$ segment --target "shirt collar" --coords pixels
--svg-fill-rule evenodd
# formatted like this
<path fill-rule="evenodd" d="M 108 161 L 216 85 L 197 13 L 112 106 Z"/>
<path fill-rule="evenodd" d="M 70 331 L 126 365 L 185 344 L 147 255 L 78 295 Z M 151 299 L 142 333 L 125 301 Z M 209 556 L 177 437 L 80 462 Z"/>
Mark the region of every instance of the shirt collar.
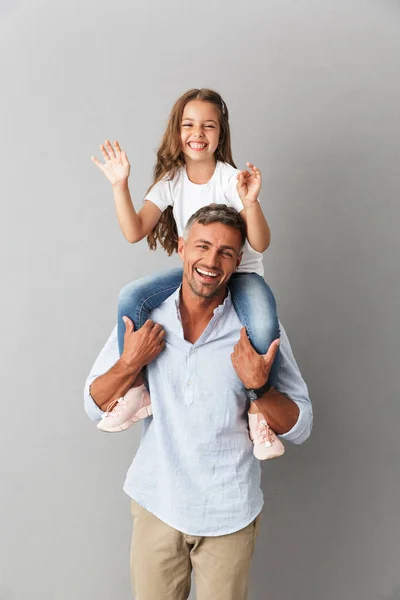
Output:
<path fill-rule="evenodd" d="M 227 294 L 223 302 L 215 308 L 213 313 L 214 317 L 216 316 L 220 316 L 231 308 L 232 304 L 232 300 L 230 291 L 227 285 Z M 182 283 L 170 298 L 174 300 L 174 302 L 177 316 L 180 322 L 181 321 L 180 314 L 180 298 Z"/>

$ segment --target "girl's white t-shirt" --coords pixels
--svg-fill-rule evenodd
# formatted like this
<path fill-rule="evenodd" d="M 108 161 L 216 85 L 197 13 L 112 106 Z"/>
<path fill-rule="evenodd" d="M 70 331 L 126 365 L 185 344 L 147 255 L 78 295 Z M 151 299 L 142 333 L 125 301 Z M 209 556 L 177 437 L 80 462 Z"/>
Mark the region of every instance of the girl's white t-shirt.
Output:
<path fill-rule="evenodd" d="M 218 161 L 214 173 L 210 180 L 205 184 L 195 184 L 188 179 L 185 166 L 180 168 L 172 180 L 164 179 L 155 184 L 146 196 L 146 200 L 153 202 L 162 212 L 169 206 L 173 206 L 173 214 L 177 225 L 178 235 L 182 236 L 188 219 L 199 209 L 213 203 L 225 204 L 240 212 L 244 209 L 236 188 L 237 181 L 236 177 L 239 171 L 228 164 Z M 262 254 L 254 250 L 246 240 L 243 252 L 243 257 L 237 272 L 254 272 L 262 276 L 264 272 L 262 260 Z"/>

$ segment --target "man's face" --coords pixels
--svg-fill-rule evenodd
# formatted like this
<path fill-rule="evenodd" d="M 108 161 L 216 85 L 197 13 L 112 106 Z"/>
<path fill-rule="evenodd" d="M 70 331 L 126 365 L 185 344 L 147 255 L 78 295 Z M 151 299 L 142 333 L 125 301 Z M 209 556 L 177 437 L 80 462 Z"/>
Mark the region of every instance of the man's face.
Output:
<path fill-rule="evenodd" d="M 184 264 L 184 279 L 194 294 L 202 298 L 212 298 L 225 291 L 225 286 L 230 277 L 236 270 L 240 263 L 242 255 L 241 246 L 241 236 L 239 231 L 233 227 L 216 222 L 206 225 L 202 225 L 196 222 L 191 227 L 187 240 L 179 237 L 178 252 Z"/>

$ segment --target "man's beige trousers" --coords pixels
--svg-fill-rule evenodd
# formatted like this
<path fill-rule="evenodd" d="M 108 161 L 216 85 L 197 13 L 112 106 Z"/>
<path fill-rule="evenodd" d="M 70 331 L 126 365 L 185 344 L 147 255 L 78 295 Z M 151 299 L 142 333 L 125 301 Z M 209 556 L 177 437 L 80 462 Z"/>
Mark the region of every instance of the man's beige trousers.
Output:
<path fill-rule="evenodd" d="M 166 524 L 132 500 L 131 507 L 133 522 L 133 531 L 131 551 L 131 575 L 133 592 L 135 600 L 187 600 L 190 590 L 192 567 L 194 571 L 197 600 L 247 600 L 248 578 L 251 559 L 259 526 L 259 516 L 248 526 L 232 534 L 213 537 L 190 536 L 182 533 Z"/>

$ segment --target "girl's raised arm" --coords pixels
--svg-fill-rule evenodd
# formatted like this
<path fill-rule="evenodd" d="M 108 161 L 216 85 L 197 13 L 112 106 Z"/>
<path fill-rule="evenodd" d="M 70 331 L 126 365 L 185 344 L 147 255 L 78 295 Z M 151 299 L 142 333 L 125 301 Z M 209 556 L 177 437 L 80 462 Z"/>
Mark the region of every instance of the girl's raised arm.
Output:
<path fill-rule="evenodd" d="M 251 163 L 246 163 L 250 171 L 244 170 L 237 174 L 237 190 L 244 207 L 240 213 L 247 225 L 247 237 L 250 244 L 253 249 L 259 252 L 263 252 L 269 247 L 270 241 L 270 230 L 268 224 L 262 211 L 261 205 L 258 200 L 258 194 L 261 187 L 262 178 L 260 170 Z"/>
<path fill-rule="evenodd" d="M 130 243 L 138 242 L 148 235 L 158 221 L 162 213 L 160 209 L 150 201 L 146 201 L 138 213 L 134 209 L 128 185 L 128 180 L 130 173 L 130 165 L 126 153 L 122 151 L 118 142 L 114 142 L 115 149 L 107 139 L 104 145 L 99 145 L 105 161 L 103 165 L 97 158 L 92 156 L 91 159 L 105 175 L 112 185 L 118 221 L 124 236 Z"/>

